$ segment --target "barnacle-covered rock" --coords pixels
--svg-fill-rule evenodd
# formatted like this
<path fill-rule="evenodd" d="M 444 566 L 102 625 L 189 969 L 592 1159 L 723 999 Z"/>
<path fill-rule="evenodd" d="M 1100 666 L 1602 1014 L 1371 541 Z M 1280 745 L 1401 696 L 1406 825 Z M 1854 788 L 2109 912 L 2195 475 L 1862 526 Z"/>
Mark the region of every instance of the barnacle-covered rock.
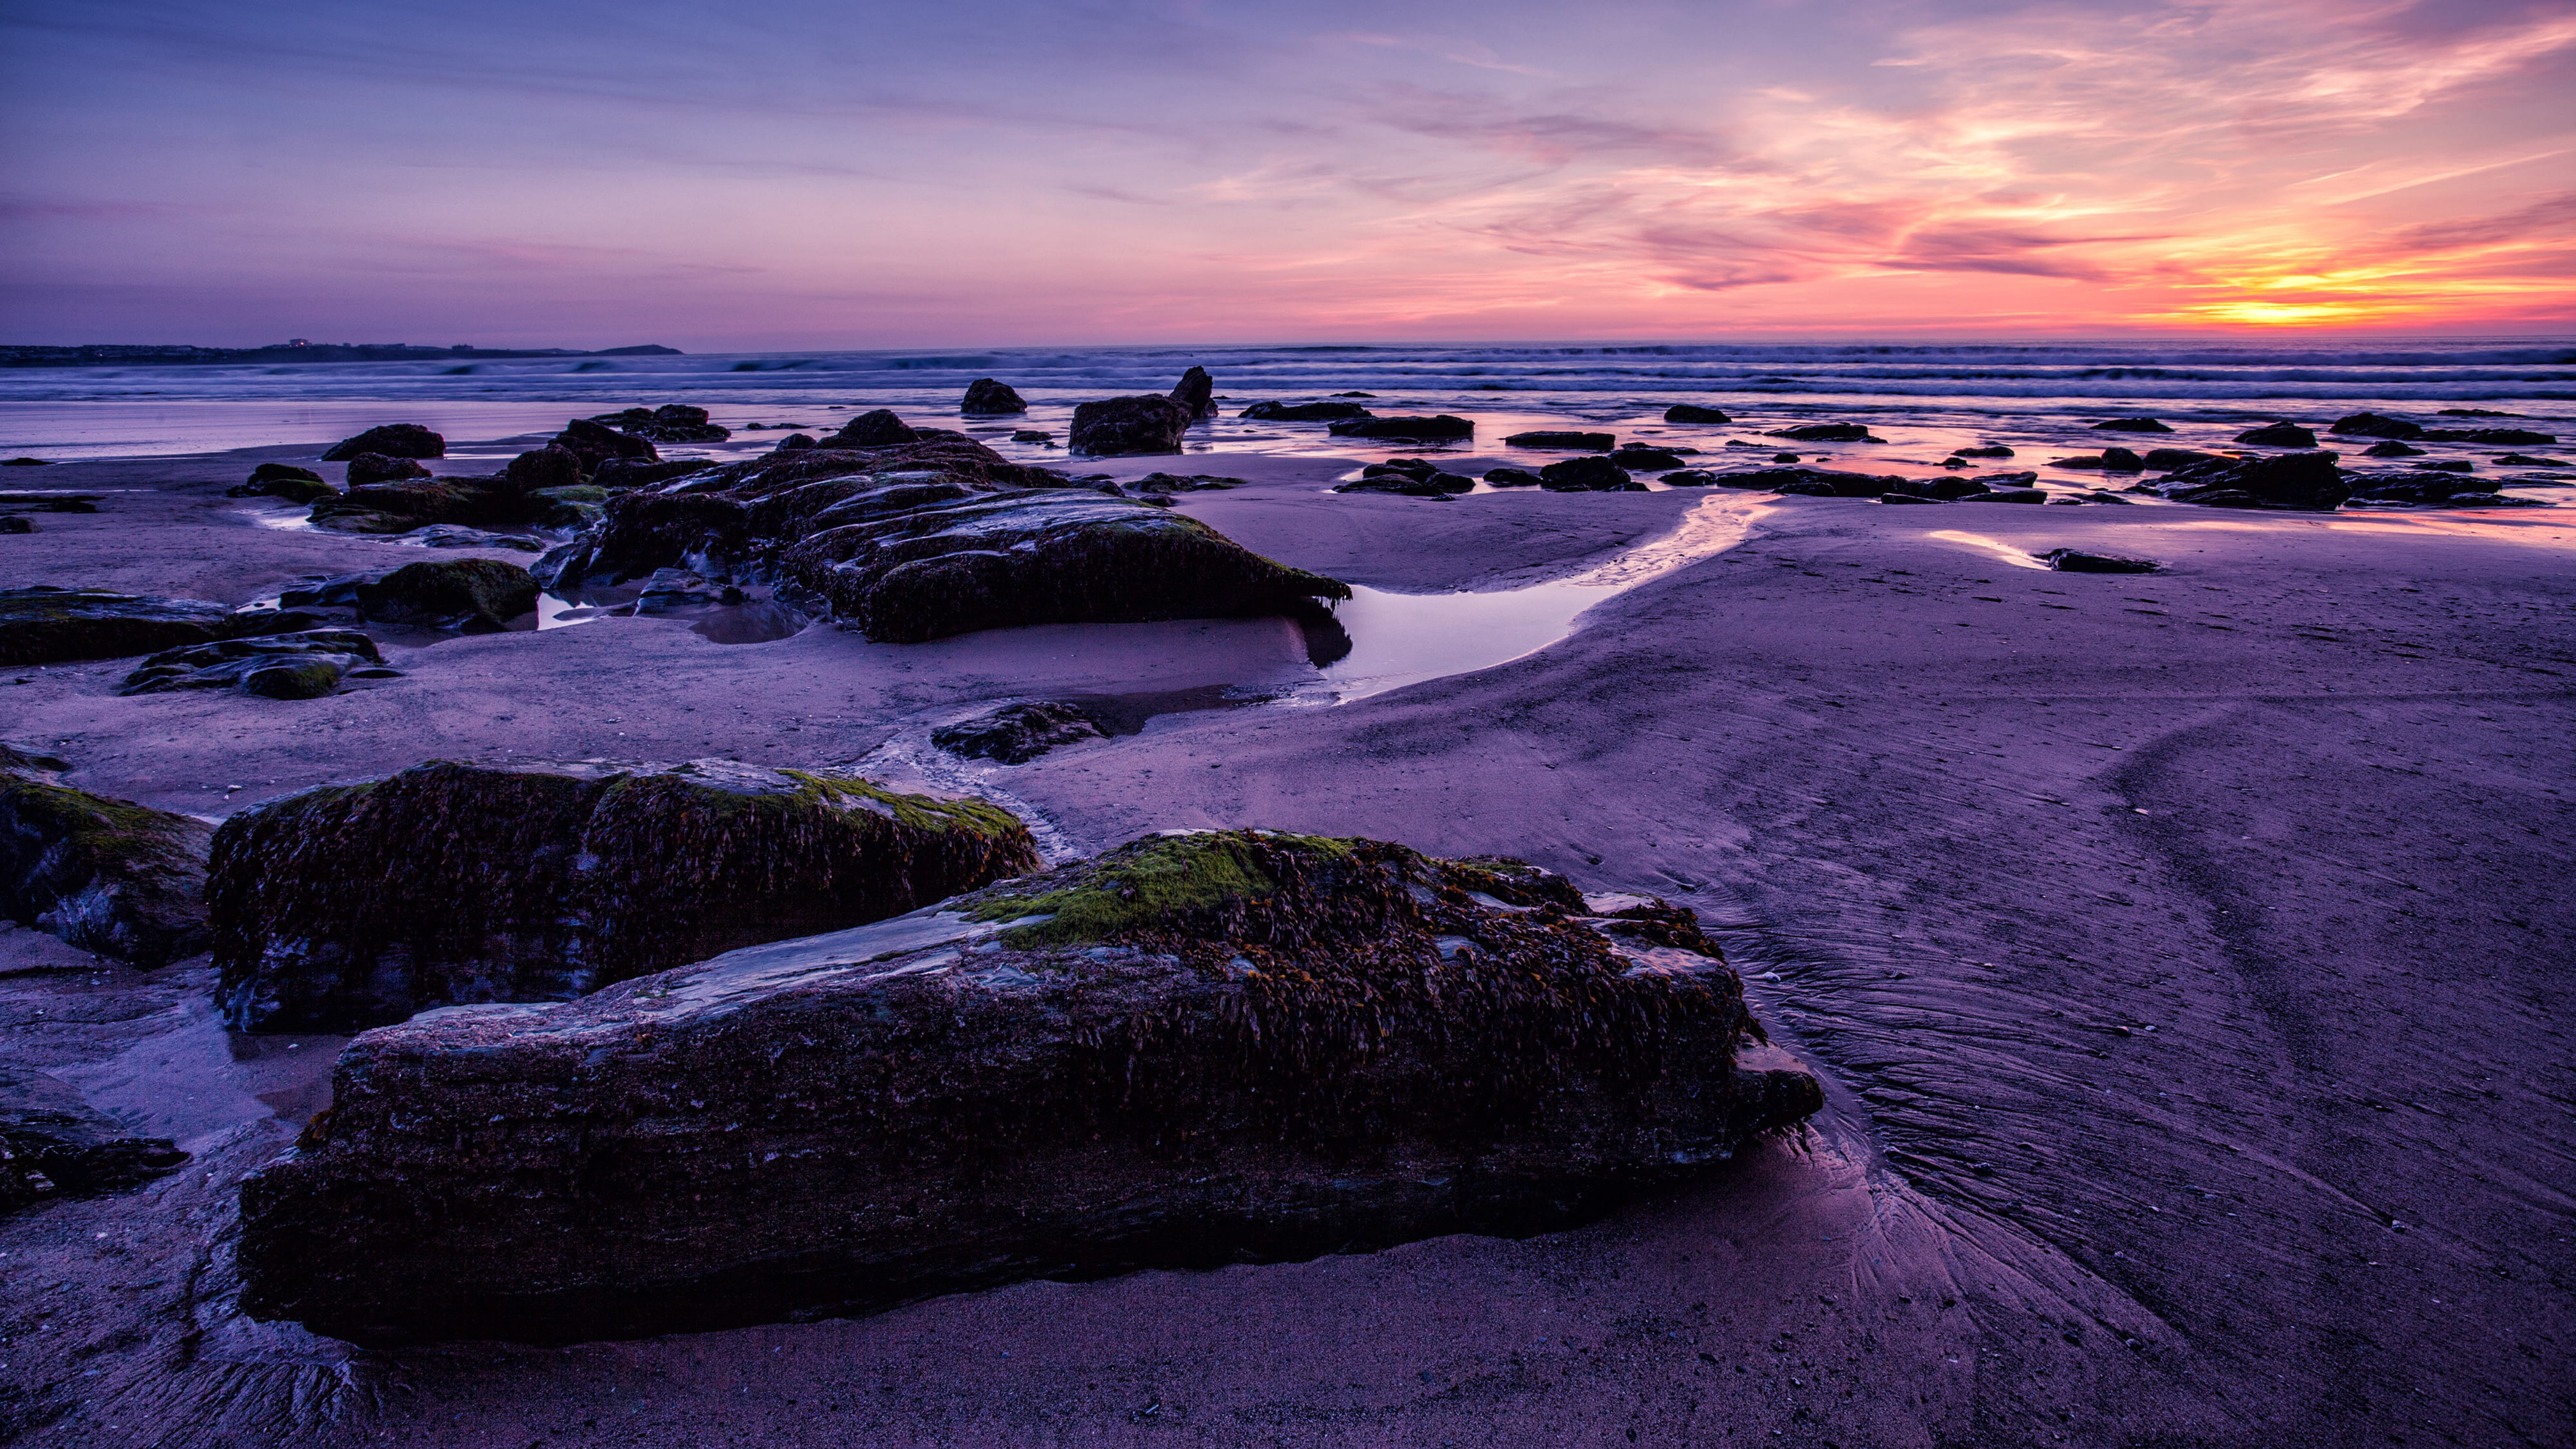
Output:
<path fill-rule="evenodd" d="M 750 948 L 557 1005 L 461 1007 L 360 1036 L 335 1065 L 333 1109 L 244 1187 L 240 1261 L 249 1311 L 365 1342 L 417 1337 L 602 1338 L 854 1312 L 1014 1279 L 1305 1257 L 1462 1231 L 1524 1234 L 1580 1220 L 1634 1187 L 1690 1174 L 1822 1105 L 1815 1078 L 1765 1041 L 1734 976 L 1688 912 L 1641 896 L 1582 896 L 1563 879 L 1514 860 L 1433 860 L 1397 844 L 1243 830 L 1160 837 L 852 931 Z"/>
<path fill-rule="evenodd" d="M 708 760 L 679 765 L 523 764 L 496 766 L 431 762 L 376 781 L 311 789 L 235 814 L 215 835 L 209 885 L 222 1008 L 236 1030 L 345 1031 L 401 1020 L 422 1009 L 465 1002 L 558 1000 L 732 948 L 875 921 L 1040 865 L 1024 825 L 997 806 L 893 793 L 859 777 Z"/>

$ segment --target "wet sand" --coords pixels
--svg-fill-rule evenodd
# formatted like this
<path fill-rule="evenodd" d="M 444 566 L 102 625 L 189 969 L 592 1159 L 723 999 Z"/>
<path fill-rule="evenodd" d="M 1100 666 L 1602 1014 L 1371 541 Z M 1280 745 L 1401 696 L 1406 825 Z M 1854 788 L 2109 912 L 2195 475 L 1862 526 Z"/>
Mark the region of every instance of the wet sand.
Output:
<path fill-rule="evenodd" d="M 134 973 L 27 930 L 0 930 L 0 1003 L 12 1052 L 199 1157 L 173 1178 L 0 1221 L 0 1423 L 36 1444 L 1135 1444 L 1441 1445 L 2554 1444 L 2576 1437 L 2563 1364 L 2576 1340 L 2568 870 L 2576 534 L 2560 512 L 2257 516 L 2171 506 L 1894 508 L 1847 500 L 1765 497 L 1742 542 L 1614 591 L 1536 654 L 1356 700 L 1192 709 L 1016 767 L 969 767 L 927 749 L 929 728 L 1002 699 L 1082 693 L 1292 693 L 1318 681 L 1295 628 L 1265 620 L 1012 631 L 918 646 L 880 646 L 825 627 L 766 644 L 716 645 L 677 620 L 624 619 L 401 649 L 406 678 L 314 702 L 112 693 L 131 660 L 10 671 L 0 682 L 0 736 L 70 758 L 69 783 L 210 816 L 308 784 L 450 755 L 868 761 L 895 779 L 982 790 L 1035 812 L 1054 850 L 1091 850 L 1156 828 L 1246 824 L 1391 837 L 1439 854 L 1519 853 L 1599 889 L 1643 890 L 1694 906 L 1719 932 L 1773 1034 L 1826 1075 L 1830 1106 L 1807 1133 L 1581 1230 L 1518 1241 L 1456 1237 L 1317 1262 L 1018 1286 L 856 1319 L 547 1350 L 492 1344 L 367 1354 L 229 1311 L 229 1192 L 320 1106 L 332 1038 L 227 1039 L 205 1011 L 203 962 Z M 1493 590 L 1580 577 L 1682 526 L 1704 494 L 1477 494 L 1452 503 L 1322 493 L 1340 462 L 1190 458 L 1250 484 L 1180 505 L 1267 555 L 1385 591 Z M 294 577 L 422 556 L 376 542 L 255 526 L 220 487 L 285 451 L 45 469 L 38 487 L 148 487 L 4 541 L 12 578 L 249 600 Z M 2060 544 L 2151 555 L 2172 565 L 2158 576 L 2050 574 L 2026 556 Z"/>

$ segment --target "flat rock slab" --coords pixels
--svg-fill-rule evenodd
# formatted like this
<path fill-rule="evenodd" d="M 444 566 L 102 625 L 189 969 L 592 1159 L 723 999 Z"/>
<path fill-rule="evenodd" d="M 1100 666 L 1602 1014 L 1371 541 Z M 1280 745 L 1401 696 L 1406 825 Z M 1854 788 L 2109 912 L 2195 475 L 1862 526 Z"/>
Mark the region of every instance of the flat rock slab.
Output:
<path fill-rule="evenodd" d="M 1813 1076 L 1762 1042 L 1736 979 L 1687 912 L 1638 896 L 1581 897 L 1563 879 L 1514 861 L 1439 861 L 1384 843 L 1233 831 L 1149 838 L 1083 863 L 861 929 L 737 952 L 554 1006 L 480 1006 L 437 1012 L 356 1039 L 335 1066 L 333 1111 L 243 1188 L 245 1306 L 347 1339 L 502 1337 L 540 1341 L 640 1335 L 853 1311 L 1014 1279 L 1297 1258 L 1460 1231 L 1522 1233 L 1569 1223 L 1633 1186 L 1687 1175 L 1822 1105 Z"/>

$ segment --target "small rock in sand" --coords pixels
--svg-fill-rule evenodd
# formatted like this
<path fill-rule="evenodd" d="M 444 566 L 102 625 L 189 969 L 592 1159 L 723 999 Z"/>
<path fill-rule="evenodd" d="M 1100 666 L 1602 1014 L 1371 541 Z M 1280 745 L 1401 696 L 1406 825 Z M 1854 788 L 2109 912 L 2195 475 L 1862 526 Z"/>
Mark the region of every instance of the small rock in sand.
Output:
<path fill-rule="evenodd" d="M 931 740 L 937 748 L 965 757 L 990 759 L 1014 765 L 1028 762 L 1057 747 L 1105 736 L 1098 723 L 1080 705 L 1067 702 L 1035 702 L 1008 706 L 977 717 L 933 730 Z"/>

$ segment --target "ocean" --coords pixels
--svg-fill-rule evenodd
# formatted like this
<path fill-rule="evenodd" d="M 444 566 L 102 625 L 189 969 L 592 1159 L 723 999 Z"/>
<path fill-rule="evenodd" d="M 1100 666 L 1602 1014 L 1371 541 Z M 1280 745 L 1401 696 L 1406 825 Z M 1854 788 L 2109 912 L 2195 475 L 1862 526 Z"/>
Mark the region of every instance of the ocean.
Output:
<path fill-rule="evenodd" d="M 1207 366 L 1229 407 L 1192 450 L 1337 451 L 1319 426 L 1241 424 L 1231 415 L 1255 400 L 1367 392 L 1376 412 L 1445 411 L 1478 418 L 1480 435 L 1562 419 L 1648 431 L 1672 402 L 1693 401 L 1763 418 L 1886 418 L 1953 436 L 2059 438 L 2097 418 L 2147 412 L 2198 434 L 2281 417 L 2318 424 L 2360 409 L 2420 415 L 2469 406 L 2548 419 L 2576 430 L 2576 338 L 2299 344 L 2123 341 L 1968 345 L 1569 343 L 870 350 L 375 363 L 134 366 L 0 369 L 0 452 L 58 459 L 155 456 L 329 441 L 381 421 L 420 421 L 456 439 L 490 441 L 556 430 L 565 418 L 641 404 L 694 403 L 737 430 L 758 424 L 830 427 L 852 411 L 888 406 L 921 423 L 951 419 L 966 383 L 989 375 L 1014 385 L 1033 406 L 1022 426 L 1061 433 L 1073 405 L 1086 399 L 1170 388 L 1186 367 Z"/>

